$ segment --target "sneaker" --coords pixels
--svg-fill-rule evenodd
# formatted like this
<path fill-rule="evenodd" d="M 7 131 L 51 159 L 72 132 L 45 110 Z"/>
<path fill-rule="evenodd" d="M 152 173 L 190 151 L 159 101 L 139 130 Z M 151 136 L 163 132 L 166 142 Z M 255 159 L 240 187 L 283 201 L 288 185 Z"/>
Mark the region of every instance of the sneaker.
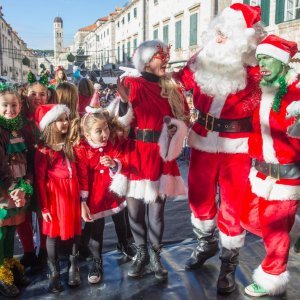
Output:
<path fill-rule="evenodd" d="M 267 291 L 262 287 L 256 283 L 254 281 L 253 283 L 247 286 L 244 291 L 245 291 L 246 294 L 255 297 L 260 297 L 264 296 L 269 295 L 268 291 Z"/>
<path fill-rule="evenodd" d="M 103 274 L 102 260 L 100 259 L 93 259 L 93 262 L 92 267 L 88 275 L 88 282 L 94 284 L 98 283 L 102 280 Z"/>

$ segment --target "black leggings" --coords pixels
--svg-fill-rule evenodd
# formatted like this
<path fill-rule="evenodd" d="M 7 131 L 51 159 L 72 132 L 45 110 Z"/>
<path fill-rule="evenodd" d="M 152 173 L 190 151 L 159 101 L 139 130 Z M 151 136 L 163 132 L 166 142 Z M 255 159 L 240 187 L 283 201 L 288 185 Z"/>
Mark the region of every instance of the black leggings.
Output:
<path fill-rule="evenodd" d="M 46 246 L 48 258 L 51 262 L 55 262 L 58 258 L 58 248 L 59 238 L 50 238 L 48 235 L 46 241 Z M 75 236 L 72 240 L 72 248 L 71 253 L 72 255 L 76 255 L 78 251 L 79 242 L 80 240 L 80 236 Z"/>
<path fill-rule="evenodd" d="M 126 198 L 127 203 L 129 219 L 132 232 L 136 245 L 140 245 L 147 244 L 147 230 L 148 232 L 150 244 L 154 247 L 159 247 L 161 243 L 164 229 L 164 214 L 165 200 L 158 197 L 156 201 L 149 204 L 144 204 L 143 200 L 132 198 Z M 147 228 L 147 222 L 148 224 L 148 231 Z"/>
<path fill-rule="evenodd" d="M 100 218 L 93 222 L 89 222 L 85 223 L 85 227 L 84 229 L 86 233 L 89 237 L 87 243 L 89 239 L 89 248 L 94 258 L 100 259 L 102 252 L 103 239 L 103 235 L 105 224 L 105 218 Z M 112 215 L 112 219 L 115 225 L 115 230 L 118 238 L 118 242 L 123 245 L 127 245 L 127 232 L 125 214 L 125 210 L 123 210 L 116 214 Z"/>

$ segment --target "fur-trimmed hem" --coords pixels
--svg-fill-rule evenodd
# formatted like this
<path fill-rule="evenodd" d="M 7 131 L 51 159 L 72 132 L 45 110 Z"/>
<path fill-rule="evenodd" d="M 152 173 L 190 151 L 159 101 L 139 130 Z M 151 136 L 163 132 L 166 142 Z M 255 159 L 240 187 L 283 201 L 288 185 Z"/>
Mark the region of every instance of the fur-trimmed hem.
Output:
<path fill-rule="evenodd" d="M 120 212 L 121 211 L 127 206 L 126 201 L 124 201 L 117 207 L 113 208 L 109 210 L 103 211 L 92 215 L 93 220 L 99 219 L 102 218 L 113 215 Z"/>
<path fill-rule="evenodd" d="M 127 126 L 129 126 L 132 121 L 134 117 L 134 114 L 131 103 L 128 102 L 128 108 L 127 112 L 124 116 L 120 117 L 119 116 L 119 104 L 121 100 L 121 98 L 122 97 L 118 96 L 110 103 L 106 109 L 109 113 L 111 116 L 115 116 L 122 125 L 126 127 Z"/>
<path fill-rule="evenodd" d="M 187 128 L 186 124 L 182 121 L 174 118 L 171 118 L 171 120 L 169 124 L 164 123 L 162 131 L 159 140 L 160 151 L 160 155 L 163 159 L 165 161 L 171 161 L 177 158 L 181 153 L 183 147 L 184 139 L 187 133 Z M 169 142 L 168 131 L 168 126 L 170 125 L 174 125 L 178 128 L 177 129 L 174 135 L 170 141 Z"/>
<path fill-rule="evenodd" d="M 219 132 L 208 132 L 206 137 L 199 135 L 191 128 L 188 135 L 188 145 L 194 149 L 206 152 L 213 153 L 234 153 L 232 154 L 241 153 L 248 153 L 248 138 L 229 138 L 219 137 Z"/>
<path fill-rule="evenodd" d="M 280 184 L 276 183 L 277 179 L 269 177 L 269 176 L 264 179 L 257 177 L 258 172 L 253 166 L 250 171 L 249 178 L 251 184 L 252 192 L 258 196 L 271 201 L 276 200 L 280 201 L 291 200 L 300 200 L 300 185 L 296 186 Z"/>
<path fill-rule="evenodd" d="M 192 212 L 191 217 L 191 222 L 194 227 L 205 233 L 213 233 L 216 227 L 215 221 L 214 219 L 210 220 L 200 220 L 199 218 L 195 218 L 195 217 Z"/>
<path fill-rule="evenodd" d="M 220 242 L 222 246 L 229 250 L 240 248 L 244 245 L 246 233 L 246 231 L 244 231 L 240 234 L 235 236 L 229 236 L 220 231 L 219 232 Z"/>
<path fill-rule="evenodd" d="M 266 290 L 267 290 L 270 295 L 279 295 L 285 292 L 289 279 L 289 273 L 286 271 L 282 273 L 279 275 L 275 275 L 267 273 L 262 269 L 261 264 L 256 270 L 255 268 L 253 275 L 253 279 L 255 282 Z"/>
<path fill-rule="evenodd" d="M 181 196 L 185 196 L 186 194 L 186 189 L 184 183 L 184 182 L 181 176 L 163 175 L 162 175 L 159 182 L 159 194 L 162 194 L 171 197 Z"/>

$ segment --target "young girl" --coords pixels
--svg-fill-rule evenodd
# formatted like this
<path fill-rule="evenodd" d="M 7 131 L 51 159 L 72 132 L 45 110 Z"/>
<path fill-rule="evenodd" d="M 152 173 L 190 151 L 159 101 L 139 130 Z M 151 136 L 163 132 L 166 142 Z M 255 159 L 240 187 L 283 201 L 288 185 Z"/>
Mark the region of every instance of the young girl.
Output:
<path fill-rule="evenodd" d="M 22 134 L 23 121 L 20 114 L 21 108 L 21 101 L 19 96 L 16 92 L 5 85 L 1 83 L 0 88 L 0 293 L 5 297 L 16 297 L 19 293 L 19 289 L 14 285 L 28 285 L 29 281 L 24 275 L 24 269 L 20 263 L 13 258 L 14 250 L 14 241 L 16 225 L 21 224 L 25 219 L 25 194 L 32 195 L 32 188 L 30 184 L 30 176 L 27 177 L 26 148 Z"/>
<path fill-rule="evenodd" d="M 41 132 L 41 138 L 44 142 L 44 145 L 39 147 L 35 156 L 35 173 L 40 175 L 36 177 L 37 194 L 43 218 L 43 233 L 47 235 L 47 239 L 46 243 L 48 258 L 48 264 L 50 272 L 49 277 L 49 291 L 54 292 L 59 292 L 63 290 L 60 281 L 60 270 L 58 258 L 58 238 L 65 240 L 73 239 L 72 255 L 70 255 L 69 274 L 68 284 L 71 286 L 76 286 L 80 284 L 79 269 L 77 265 L 77 251 L 79 236 L 81 232 L 80 204 L 79 193 L 79 189 L 72 145 L 68 139 L 69 119 L 70 110 L 64 105 L 58 105 L 51 104 L 38 106 L 35 116 L 36 121 L 39 125 Z"/>
<path fill-rule="evenodd" d="M 102 260 L 102 256 L 103 232 L 105 224 L 105 217 L 112 215 L 114 222 L 120 224 L 116 228 L 119 242 L 124 248 L 128 248 L 127 237 L 125 215 L 123 210 L 126 205 L 124 198 L 120 198 L 109 190 L 112 176 L 120 171 L 121 167 L 121 162 L 116 158 L 120 156 L 119 149 L 113 143 L 114 137 L 117 129 L 120 130 L 119 125 L 109 117 L 108 112 L 101 112 L 101 109 L 92 110 L 89 106 L 87 110 L 91 112 L 85 114 L 82 120 L 82 130 L 85 137 L 75 149 L 78 165 L 78 175 L 80 186 L 82 217 L 88 227 L 91 239 L 89 244 L 89 248 L 93 257 L 93 263 L 90 271 L 88 275 L 88 281 L 91 283 L 97 283 L 101 281 L 103 273 Z"/>
<path fill-rule="evenodd" d="M 42 217 L 36 201 L 36 194 L 35 192 L 31 200 L 31 205 L 26 215 L 26 221 L 16 228 L 23 247 L 24 254 L 21 260 L 21 262 L 25 268 L 30 267 L 31 272 L 35 273 L 41 270 L 46 264 L 47 255 L 46 254 L 46 236 L 42 234 Z M 34 156 L 36 149 L 36 145 L 39 143 L 40 133 L 34 119 L 35 112 L 38 106 L 47 103 L 47 87 L 43 84 L 35 80 L 28 85 L 25 97 L 25 106 L 23 111 L 24 121 L 24 132 L 27 150 L 27 166 L 31 173 L 34 174 Z M 32 212 L 36 212 L 37 214 L 39 226 L 39 233 L 40 247 L 38 257 L 36 256 L 33 239 L 32 216 Z"/>
<path fill-rule="evenodd" d="M 55 78 L 50 81 L 50 85 L 52 85 L 55 89 L 60 83 L 65 82 L 67 81 L 67 77 L 64 69 L 62 66 L 58 66 L 55 72 Z"/>

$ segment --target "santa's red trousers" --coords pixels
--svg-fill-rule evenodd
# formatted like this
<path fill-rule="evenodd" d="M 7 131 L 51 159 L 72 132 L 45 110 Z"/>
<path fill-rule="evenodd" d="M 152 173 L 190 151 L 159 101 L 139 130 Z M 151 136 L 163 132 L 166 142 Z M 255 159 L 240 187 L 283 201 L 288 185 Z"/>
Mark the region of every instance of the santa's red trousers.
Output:
<path fill-rule="evenodd" d="M 193 216 L 201 221 L 213 220 L 217 214 L 217 226 L 221 232 L 230 237 L 238 236 L 244 231 L 240 224 L 240 209 L 249 173 L 251 165 L 251 161 L 248 154 L 209 153 L 193 149 L 192 148 L 188 179 L 189 195 L 189 203 Z M 216 203 L 217 185 L 219 185 L 220 199 L 219 208 Z"/>
<path fill-rule="evenodd" d="M 286 271 L 290 245 L 290 238 L 289 233 L 293 226 L 297 209 L 298 201 L 292 200 L 267 200 L 252 193 L 249 180 L 247 186 L 246 196 L 243 202 L 241 214 L 241 225 L 247 230 L 257 235 L 262 237 L 266 251 L 266 255 L 261 264 L 262 269 L 267 273 L 274 275 L 279 275 Z"/>

